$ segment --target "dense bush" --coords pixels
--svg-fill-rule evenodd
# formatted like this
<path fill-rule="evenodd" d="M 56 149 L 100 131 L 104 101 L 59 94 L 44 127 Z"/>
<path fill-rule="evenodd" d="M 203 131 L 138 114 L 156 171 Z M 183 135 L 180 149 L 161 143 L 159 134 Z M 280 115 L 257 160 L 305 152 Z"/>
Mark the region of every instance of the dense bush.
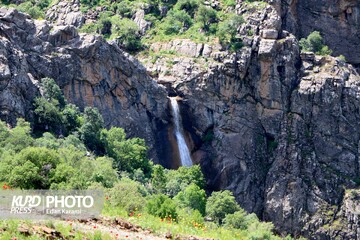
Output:
<path fill-rule="evenodd" d="M 208 199 L 206 205 L 206 215 L 213 219 L 220 224 L 221 224 L 223 220 L 227 214 L 232 214 L 240 209 L 240 208 L 236 201 L 235 202 L 235 198 L 231 192 L 227 190 L 223 191 L 217 192 L 213 192 L 209 198 Z"/>
<path fill-rule="evenodd" d="M 220 42 L 222 45 L 226 45 L 230 47 L 230 50 L 235 51 L 241 48 L 242 47 L 242 43 L 240 39 L 236 37 L 238 28 L 244 21 L 242 17 L 242 16 L 234 14 L 230 14 L 227 19 L 220 23 L 219 22 L 217 36 L 218 34 Z"/>
<path fill-rule="evenodd" d="M 142 210 L 146 203 L 146 201 L 144 197 L 139 190 L 142 186 L 138 183 L 129 179 L 124 178 L 119 182 L 112 188 L 109 190 L 108 195 L 111 205 L 123 208 L 124 209 L 129 213 Z"/>
<path fill-rule="evenodd" d="M 196 165 L 190 168 L 186 167 L 181 167 L 177 170 L 168 170 L 166 174 L 166 176 L 165 193 L 170 196 L 173 197 L 178 194 L 181 190 L 185 190 L 185 188 L 189 185 L 193 183 L 201 188 L 204 188 L 205 184 L 205 182 L 203 174 L 202 174 L 200 166 Z"/>
<path fill-rule="evenodd" d="M 241 210 L 235 212 L 232 214 L 227 214 L 224 219 L 223 222 L 225 227 L 239 229 L 245 229 L 247 228 L 249 223 L 246 218 L 247 214 L 246 213 L 243 209 L 239 209 Z"/>
<path fill-rule="evenodd" d="M 174 199 L 180 206 L 185 207 L 191 208 L 195 210 L 197 210 L 203 215 L 205 215 L 206 199 L 206 195 L 204 190 L 203 190 L 198 186 L 193 183 L 188 186 L 182 191 L 177 194 L 174 198 Z"/>
<path fill-rule="evenodd" d="M 173 200 L 167 196 L 162 194 L 158 194 L 156 195 L 152 195 L 150 199 L 148 200 L 147 205 L 147 209 L 148 213 L 159 217 L 163 219 L 167 218 L 176 221 L 178 215 L 176 210 L 176 206 Z"/>
<path fill-rule="evenodd" d="M 322 37 L 318 31 L 313 31 L 315 32 L 310 33 L 308 37 L 306 38 L 307 39 L 303 38 L 299 41 L 299 45 L 300 45 L 302 51 L 308 51 L 313 52 L 320 55 L 329 55 L 333 52 L 327 47 L 329 46 L 324 45 L 324 42 Z"/>
<path fill-rule="evenodd" d="M 198 8 L 198 10 L 196 14 L 196 18 L 201 24 L 204 31 L 209 31 L 210 29 L 210 24 L 216 22 L 217 18 L 217 13 L 213 8 L 202 5 Z"/>
<path fill-rule="evenodd" d="M 184 10 L 171 10 L 168 14 L 167 18 L 165 20 L 163 25 L 164 33 L 168 35 L 173 34 L 178 34 L 187 30 L 192 24 L 192 20 L 188 13 Z"/>
<path fill-rule="evenodd" d="M 100 137 L 101 130 L 103 129 L 104 123 L 102 116 L 96 108 L 86 107 L 84 111 L 84 122 L 80 128 L 79 130 L 81 137 L 81 138 L 85 144 L 89 149 L 98 153 L 102 153 L 103 151 L 103 146 Z"/>
<path fill-rule="evenodd" d="M 147 148 L 143 139 L 136 138 L 126 139 L 126 135 L 123 129 L 114 127 L 108 130 L 104 129 L 101 132 L 101 140 L 105 147 L 106 153 L 115 160 L 116 165 L 120 171 L 126 171 L 133 174 L 136 169 L 141 169 L 145 175 L 150 176 L 152 167 L 151 163 L 147 157 Z"/>

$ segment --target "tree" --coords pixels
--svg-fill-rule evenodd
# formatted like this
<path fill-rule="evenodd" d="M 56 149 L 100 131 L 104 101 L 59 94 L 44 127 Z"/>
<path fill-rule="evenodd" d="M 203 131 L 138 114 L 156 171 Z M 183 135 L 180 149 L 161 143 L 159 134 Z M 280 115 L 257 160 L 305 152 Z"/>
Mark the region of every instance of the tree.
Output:
<path fill-rule="evenodd" d="M 10 130 L 6 124 L 6 123 L 0 120 L 0 147 L 4 147 L 6 144 L 7 140 L 10 136 Z"/>
<path fill-rule="evenodd" d="M 175 171 L 176 170 L 171 170 L 167 171 L 166 176 L 167 179 L 166 184 L 165 190 L 166 194 L 172 197 L 176 195 L 182 190 L 184 190 L 189 184 L 193 183 L 202 188 L 205 186 L 205 181 L 199 165 L 195 165 L 191 167 L 181 167 Z"/>
<path fill-rule="evenodd" d="M 76 105 L 72 104 L 66 104 L 66 105 L 62 112 L 63 119 L 63 123 L 65 127 L 67 133 L 70 133 L 74 131 L 79 128 L 81 124 L 80 117 L 79 118 L 80 114 L 79 108 Z"/>
<path fill-rule="evenodd" d="M 106 188 L 111 188 L 118 179 L 117 171 L 113 169 L 112 164 L 113 166 L 113 161 L 111 158 L 105 157 L 98 157 L 93 162 L 92 166 L 93 168 L 93 172 L 90 181 L 100 183 Z"/>
<path fill-rule="evenodd" d="M 103 128 L 104 122 L 102 117 L 97 108 L 87 107 L 86 107 L 84 111 L 84 122 L 82 126 L 81 126 L 79 130 L 81 137 L 81 138 L 85 144 L 89 149 L 98 153 L 99 153 L 103 152 L 103 148 L 102 143 L 100 139 L 100 133 Z"/>
<path fill-rule="evenodd" d="M 236 38 L 237 32 L 238 27 L 243 23 L 244 23 L 242 16 L 235 14 L 231 14 L 229 17 L 218 25 L 218 30 L 217 34 L 219 37 L 220 43 L 224 45 L 230 45 L 230 49 L 235 51 L 241 48 L 242 44 L 240 39 Z"/>
<path fill-rule="evenodd" d="M 184 207 L 188 207 L 198 211 L 203 215 L 205 215 L 206 199 L 206 194 L 204 190 L 200 189 L 200 187 L 193 183 L 192 183 L 184 190 L 180 192 L 175 196 L 174 200 L 179 203 L 180 206 Z"/>
<path fill-rule="evenodd" d="M 163 219 L 166 218 L 175 219 L 176 221 L 177 217 L 176 206 L 172 199 L 171 199 L 167 196 L 163 194 L 158 194 L 150 196 L 152 197 L 147 201 L 147 209 L 148 213 L 152 215 L 157 216 Z"/>
<path fill-rule="evenodd" d="M 139 188 L 140 188 L 140 184 L 136 182 L 129 179 L 123 178 L 120 182 L 116 183 L 114 187 L 109 190 L 109 200 L 111 205 L 113 206 L 120 207 L 127 211 L 129 213 L 136 211 L 140 211 L 145 206 L 146 202 L 144 196 L 140 193 Z"/>
<path fill-rule="evenodd" d="M 247 214 L 244 209 L 240 209 L 240 210 L 235 212 L 232 214 L 227 214 L 223 222 L 224 222 L 224 226 L 230 228 L 240 229 L 244 230 L 247 229 L 249 222 L 248 220 L 247 222 Z"/>
<path fill-rule="evenodd" d="M 149 176 L 151 174 L 151 170 L 152 166 L 150 162 L 147 157 L 147 148 L 144 140 L 139 138 L 126 139 L 126 135 L 123 129 L 114 127 L 109 130 L 103 129 L 101 132 L 101 140 L 105 148 L 107 154 L 114 159 L 117 165 L 119 170 L 128 172 L 133 173 L 135 169 L 140 169 L 144 172 L 145 176 Z"/>
<path fill-rule="evenodd" d="M 40 85 L 43 92 L 42 94 L 43 96 L 47 101 L 56 100 L 61 108 L 65 106 L 66 102 L 64 97 L 60 88 L 56 83 L 54 79 L 50 78 L 43 78 L 41 79 L 41 83 Z"/>
<path fill-rule="evenodd" d="M 179 0 L 176 4 L 174 8 L 175 9 L 181 10 L 185 10 L 193 19 L 195 12 L 197 9 L 199 5 L 199 2 L 195 0 Z"/>
<path fill-rule="evenodd" d="M 16 152 L 18 152 L 27 147 L 32 145 L 34 141 L 34 139 L 30 136 L 31 132 L 30 123 L 26 122 L 23 118 L 18 118 L 16 127 L 10 130 L 10 135 L 7 137 L 5 145 L 6 145 L 6 148 L 10 148 Z"/>
<path fill-rule="evenodd" d="M 112 37 L 117 39 L 119 42 L 121 46 L 130 51 L 136 51 L 140 49 L 142 47 L 140 39 L 140 34 L 139 29 L 136 23 L 128 18 L 124 18 L 120 20 L 118 18 L 114 18 L 112 22 L 112 27 L 111 31 L 112 33 Z"/>
<path fill-rule="evenodd" d="M 213 192 L 209 198 L 208 198 L 206 206 L 206 214 L 220 224 L 221 224 L 226 215 L 227 214 L 231 214 L 239 210 L 239 205 L 236 203 L 235 198 L 231 192 L 227 190 L 223 191 L 217 192 Z"/>
<path fill-rule="evenodd" d="M 34 103 L 35 111 L 35 125 L 34 129 L 44 132 L 45 131 L 50 131 L 58 135 L 63 134 L 63 119 L 62 110 L 65 106 L 66 102 L 60 88 L 52 78 L 42 78 L 41 81 L 41 85 L 42 97 L 36 98 Z"/>
<path fill-rule="evenodd" d="M 52 169 L 56 168 L 56 165 L 60 162 L 60 158 L 58 154 L 55 150 L 48 149 L 43 147 L 28 147 L 23 149 L 20 153 L 16 154 L 13 159 L 8 159 L 0 162 L 0 174 L 5 176 L 6 181 L 8 181 L 11 186 L 18 187 L 22 189 L 45 189 L 49 188 L 51 175 L 50 173 Z"/>
<path fill-rule="evenodd" d="M 38 147 L 45 147 L 49 149 L 57 149 L 60 147 L 61 143 L 55 136 L 48 132 L 45 132 L 42 137 L 36 139 L 34 145 Z"/>
<path fill-rule="evenodd" d="M 164 193 L 165 188 L 166 184 L 166 177 L 164 169 L 162 166 L 157 164 L 153 166 L 153 170 L 151 176 L 151 182 L 153 187 L 156 192 L 160 193 Z"/>
<path fill-rule="evenodd" d="M 170 10 L 165 20 L 163 25 L 165 34 L 169 35 L 172 34 L 177 34 L 186 31 L 192 24 L 192 19 L 188 13 L 184 10 Z"/>
<path fill-rule="evenodd" d="M 201 5 L 198 9 L 196 17 L 197 19 L 197 21 L 201 22 L 203 30 L 205 31 L 209 31 L 209 28 L 210 24 L 215 22 L 217 18 L 217 14 L 215 10 L 213 8 L 204 6 L 205 5 Z"/>
<path fill-rule="evenodd" d="M 306 38 L 302 38 L 299 42 L 300 47 L 302 51 L 308 51 L 313 52 L 320 55 L 328 55 L 332 53 L 332 51 L 327 47 L 329 46 L 324 45 L 324 41 L 320 33 L 321 32 L 315 31 L 311 33 L 310 33 L 308 37 L 305 39 Z"/>
<path fill-rule="evenodd" d="M 34 103 L 35 109 L 34 114 L 35 112 L 35 129 L 42 131 L 50 131 L 54 133 L 59 134 L 61 133 L 62 119 L 62 114 L 57 101 L 52 99 L 51 100 L 47 100 L 42 97 L 38 97 L 40 98 L 36 98 Z"/>

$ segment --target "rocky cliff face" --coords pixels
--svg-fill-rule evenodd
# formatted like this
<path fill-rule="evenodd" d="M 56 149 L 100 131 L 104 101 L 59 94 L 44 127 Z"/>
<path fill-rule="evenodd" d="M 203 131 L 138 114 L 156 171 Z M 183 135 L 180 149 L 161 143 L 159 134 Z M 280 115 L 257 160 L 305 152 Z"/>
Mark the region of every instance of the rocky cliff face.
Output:
<path fill-rule="evenodd" d="M 154 147 L 158 141 L 163 141 L 160 129 L 167 124 L 167 106 L 166 91 L 147 76 L 146 71 L 136 60 L 118 48 L 116 44 L 106 42 L 102 37 L 79 34 L 74 26 L 52 26 L 46 21 L 32 21 L 29 16 L 12 9 L 0 8 L 1 62 L 1 90 L 0 94 L 1 104 L 1 119 L 14 123 L 16 117 L 24 117 L 31 118 L 31 107 L 33 98 L 39 94 L 37 84 L 42 77 L 51 77 L 55 79 L 63 90 L 66 97 L 69 101 L 76 104 L 81 108 L 88 106 L 96 106 L 102 114 L 107 125 L 124 127 L 131 136 L 138 136 L 146 139 L 152 150 L 151 155 L 159 159 L 162 149 Z"/>
<path fill-rule="evenodd" d="M 273 222 L 280 234 L 290 233 L 316 239 L 360 239 L 359 221 L 360 147 L 360 77 L 354 67 L 337 58 L 316 56 L 310 53 L 300 53 L 296 36 L 304 36 L 314 30 L 321 30 L 328 44 L 336 53 L 343 54 L 353 63 L 358 63 L 355 45 L 358 40 L 358 3 L 354 1 L 342 1 L 330 4 L 330 1 L 274 1 L 269 4 L 238 2 L 235 10 L 246 18 L 246 23 L 238 29 L 243 39 L 244 47 L 236 53 L 229 53 L 217 43 L 198 44 L 188 40 L 177 40 L 167 43 L 154 43 L 151 47 L 156 54 L 163 50 L 177 54 L 155 58 L 140 56 L 146 68 L 117 47 L 115 43 L 107 43 L 100 37 L 78 34 L 74 26 L 52 26 L 46 21 L 32 21 L 25 15 L 13 10 L 0 9 L 1 57 L 0 80 L 1 118 L 12 122 L 15 117 L 31 115 L 30 108 L 32 98 L 38 94 L 37 81 L 46 76 L 53 77 L 63 89 L 68 100 L 82 107 L 87 105 L 99 107 L 108 125 L 124 126 L 131 135 L 145 138 L 152 149 L 151 156 L 160 163 L 165 156 L 171 156 L 171 151 L 165 144 L 171 131 L 168 127 L 169 113 L 166 95 L 180 95 L 183 99 L 181 107 L 184 125 L 194 161 L 201 164 L 212 189 L 231 189 L 239 202 L 248 212 L 255 212 L 262 218 Z M 332 13 L 344 11 L 338 9 L 346 9 L 348 19 L 336 18 Z M 345 40 L 334 36 L 332 27 L 350 37 Z M 331 27 L 320 26 L 332 16 Z M 147 76 L 147 72 L 155 78 L 160 85 Z M 347 47 L 355 54 L 348 54 Z M 54 21 L 60 22 L 59 17 L 55 17 Z"/>
<path fill-rule="evenodd" d="M 149 70 L 163 84 L 172 86 L 174 92 L 184 97 L 183 106 L 183 114 L 188 118 L 187 131 L 203 140 L 192 145 L 193 159 L 202 165 L 207 177 L 209 185 L 216 189 L 229 189 L 233 191 L 242 207 L 251 212 L 255 212 L 264 219 L 274 222 L 279 232 L 283 234 L 290 233 L 316 239 L 356 239 L 360 237 L 357 202 L 350 203 L 346 191 L 357 193 L 360 173 L 359 156 L 359 142 L 360 138 L 359 111 L 360 76 L 352 66 L 337 58 L 316 56 L 311 53 L 300 54 L 298 42 L 294 35 L 284 30 L 284 16 L 281 8 L 275 3 L 259 10 L 259 6 L 250 7 L 238 3 L 238 12 L 243 13 L 248 23 L 239 29 L 245 45 L 237 54 L 223 51 L 219 45 L 196 44 L 188 40 L 178 40 L 168 43 L 151 45 L 154 52 L 162 50 L 176 51 L 176 57 L 161 57 L 154 62 L 147 58 L 143 61 Z M 254 36 L 246 36 L 249 31 L 253 32 Z"/>
<path fill-rule="evenodd" d="M 360 2 L 356 0 L 342 0 L 336 1 L 322 0 L 318 1 L 304 0 L 299 1 L 293 0 L 269 0 L 268 2 L 272 4 L 277 9 L 281 16 L 283 28 L 293 33 L 298 37 L 305 37 L 315 30 L 321 32 L 324 37 L 326 44 L 333 50 L 335 55 L 344 55 L 348 61 L 356 65 L 360 64 L 360 51 L 359 47 L 360 23 Z"/>

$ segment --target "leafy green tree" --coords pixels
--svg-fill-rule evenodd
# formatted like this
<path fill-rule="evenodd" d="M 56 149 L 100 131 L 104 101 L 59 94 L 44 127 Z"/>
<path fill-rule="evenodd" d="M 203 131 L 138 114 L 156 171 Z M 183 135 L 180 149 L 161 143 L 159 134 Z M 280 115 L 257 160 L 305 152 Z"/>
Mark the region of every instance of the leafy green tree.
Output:
<path fill-rule="evenodd" d="M 57 169 L 53 169 L 52 168 L 50 181 L 51 183 L 49 188 L 53 190 L 60 190 L 74 189 L 72 185 L 70 185 L 70 179 L 74 177 L 76 174 L 76 170 L 72 166 L 65 162 L 60 162 L 56 168 Z"/>
<path fill-rule="evenodd" d="M 45 147 L 49 149 L 57 149 L 60 147 L 61 143 L 55 136 L 48 132 L 45 132 L 42 137 L 35 139 L 34 145 L 38 147 Z"/>
<path fill-rule="evenodd" d="M 184 190 L 180 192 L 175 196 L 174 200 L 179 203 L 180 206 L 184 207 L 188 207 L 198 211 L 203 215 L 205 215 L 206 199 L 206 194 L 204 190 L 200 189 L 200 187 L 193 183 L 192 183 Z"/>
<path fill-rule="evenodd" d="M 0 147 L 4 147 L 6 145 L 7 141 L 7 140 L 10 136 L 10 130 L 6 124 L 6 123 L 0 120 Z"/>
<path fill-rule="evenodd" d="M 82 126 L 81 126 L 79 130 L 81 137 L 81 138 L 85 144 L 89 149 L 98 153 L 102 153 L 103 149 L 102 143 L 100 139 L 100 133 L 103 128 L 104 122 L 102 117 L 97 108 L 87 107 L 86 107 L 84 111 L 84 122 Z"/>
<path fill-rule="evenodd" d="M 176 206 L 173 200 L 168 197 L 168 196 L 161 194 L 157 194 L 151 196 L 147 203 L 147 209 L 148 213 L 152 215 L 157 216 L 163 219 L 166 218 L 174 219 L 176 220 L 178 215 L 176 211 Z"/>
<path fill-rule="evenodd" d="M 184 10 L 170 10 L 164 22 L 164 33 L 168 35 L 173 34 L 177 34 L 186 31 L 192 24 L 192 19 L 188 13 Z"/>
<path fill-rule="evenodd" d="M 65 127 L 67 133 L 70 133 L 76 130 L 81 126 L 81 122 L 80 117 L 81 114 L 78 107 L 76 105 L 72 104 L 66 104 L 62 112 L 63 119 L 63 123 Z"/>
<path fill-rule="evenodd" d="M 50 185 L 50 174 L 51 170 L 55 168 L 60 161 L 59 156 L 55 150 L 48 149 L 43 147 L 28 147 L 23 149 L 20 153 L 16 154 L 13 159 L 5 159 L 0 162 L 0 173 L 11 186 L 18 187 L 22 189 L 47 189 Z"/>
<path fill-rule="evenodd" d="M 147 159 L 147 148 L 143 139 L 136 138 L 126 139 L 126 135 L 123 129 L 114 127 L 109 130 L 104 129 L 101 133 L 101 139 L 105 147 L 107 154 L 114 159 L 117 165 L 119 170 L 128 172 L 133 173 L 135 169 L 140 169 L 144 172 L 145 176 L 150 175 L 152 166 L 151 162 Z"/>
<path fill-rule="evenodd" d="M 87 150 L 85 145 L 84 144 L 80 139 L 80 137 L 77 132 L 76 132 L 67 136 L 62 143 L 62 147 L 63 149 L 76 148 L 77 152 L 82 153 L 80 154 L 85 155 L 86 151 Z"/>
<path fill-rule="evenodd" d="M 198 9 L 196 16 L 197 21 L 201 23 L 204 31 L 209 31 L 210 24 L 215 22 L 217 19 L 217 12 L 213 8 L 204 6 L 205 5 L 201 5 Z"/>
<path fill-rule="evenodd" d="M 228 18 L 223 21 L 219 23 L 218 28 L 217 34 L 219 37 L 220 43 L 224 45 L 230 45 L 230 49 L 235 51 L 241 48 L 242 44 L 240 39 L 236 38 L 237 32 L 238 27 L 243 23 L 244 23 L 242 16 L 236 14 L 232 14 L 228 16 Z"/>
<path fill-rule="evenodd" d="M 151 176 L 151 182 L 153 187 L 156 192 L 160 193 L 164 193 L 165 191 L 166 181 L 167 181 L 164 168 L 160 165 L 159 166 L 158 164 L 153 166 L 153 170 Z"/>
<path fill-rule="evenodd" d="M 106 157 L 99 157 L 97 158 L 96 158 L 92 165 L 93 169 L 92 177 L 91 177 L 90 181 L 101 183 L 105 188 L 109 188 L 113 187 L 114 183 L 118 180 L 118 176 L 116 170 L 114 170 L 112 166 L 114 161 L 110 158 Z"/>
<path fill-rule="evenodd" d="M 223 222 L 225 227 L 230 228 L 240 229 L 244 230 L 247 229 L 249 223 L 246 218 L 247 214 L 244 209 L 240 209 L 240 210 L 235 212 L 232 214 L 227 214 Z"/>
<path fill-rule="evenodd" d="M 171 170 L 167 171 L 166 176 L 167 179 L 165 189 L 165 193 L 170 196 L 172 197 L 176 195 L 182 190 L 184 190 L 189 184 L 193 183 L 200 187 L 200 188 L 204 188 L 205 184 L 205 181 L 199 165 L 195 165 L 191 167 L 181 167 L 175 171 L 176 170 Z"/>
<path fill-rule="evenodd" d="M 315 31 L 311 33 L 310 33 L 308 37 L 305 39 L 306 38 L 302 38 L 299 42 L 300 47 L 302 51 L 308 51 L 313 52 L 320 55 L 329 55 L 333 52 L 327 47 L 329 46 L 324 45 L 324 41 L 320 33 L 321 32 Z"/>
<path fill-rule="evenodd" d="M 111 205 L 113 206 L 120 207 L 127 211 L 129 213 L 142 210 L 146 203 L 146 201 L 143 195 L 141 194 L 140 189 L 140 184 L 136 182 L 129 179 L 123 178 L 120 182 L 116 183 L 114 187 L 109 190 L 109 200 Z"/>
<path fill-rule="evenodd" d="M 135 22 L 127 18 L 124 18 L 120 20 L 118 18 L 114 18 L 112 22 L 112 28 L 111 30 L 112 34 L 111 38 L 115 38 L 119 41 L 120 45 L 129 51 L 136 51 L 140 49 L 141 49 L 142 45 L 141 45 L 139 28 Z"/>
<path fill-rule="evenodd" d="M 48 100 L 42 97 L 38 97 L 40 98 L 36 98 L 34 103 L 35 109 L 34 114 L 35 112 L 35 129 L 43 132 L 46 131 L 50 131 L 57 134 L 61 134 L 62 125 L 62 121 L 63 117 L 57 101 L 52 99 Z"/>
<path fill-rule="evenodd" d="M 227 214 L 231 214 L 239 210 L 240 208 L 236 201 L 235 202 L 235 198 L 231 192 L 227 190 L 223 191 L 217 192 L 213 192 L 209 198 L 208 198 L 206 206 L 206 214 L 220 224 L 221 224 L 223 220 Z"/>
<path fill-rule="evenodd" d="M 7 137 L 6 142 L 6 148 L 10 148 L 16 152 L 18 152 L 27 147 L 32 145 L 34 141 L 34 140 L 31 136 L 31 132 L 30 123 L 26 122 L 23 118 L 18 118 L 16 127 L 10 130 L 10 135 Z"/>
<path fill-rule="evenodd" d="M 41 81 L 41 85 L 40 85 L 43 92 L 43 96 L 47 101 L 56 100 L 61 108 L 62 108 L 65 106 L 66 102 L 64 97 L 60 88 L 56 83 L 54 79 L 50 78 L 42 78 Z"/>
<path fill-rule="evenodd" d="M 179 0 L 174 7 L 174 9 L 182 10 L 186 11 L 193 19 L 195 13 L 199 6 L 199 1 L 195 0 Z"/>
<path fill-rule="evenodd" d="M 41 78 L 41 83 L 42 97 L 36 98 L 34 102 L 35 111 L 35 130 L 44 132 L 45 131 L 50 131 L 58 135 L 63 134 L 63 117 L 62 110 L 65 106 L 66 102 L 61 90 L 54 80 L 55 79 L 49 78 Z"/>

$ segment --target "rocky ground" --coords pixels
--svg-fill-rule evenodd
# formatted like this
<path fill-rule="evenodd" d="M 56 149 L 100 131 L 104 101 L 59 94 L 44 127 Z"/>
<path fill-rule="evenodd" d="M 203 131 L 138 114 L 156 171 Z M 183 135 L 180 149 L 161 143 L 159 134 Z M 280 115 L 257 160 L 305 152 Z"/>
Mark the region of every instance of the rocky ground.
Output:
<path fill-rule="evenodd" d="M 71 239 L 75 237 L 75 233 L 82 233 L 86 239 L 87 234 L 93 235 L 97 232 L 101 232 L 104 236 L 106 235 L 113 239 L 134 239 L 139 240 L 156 239 L 154 240 L 167 239 L 172 238 L 171 234 L 169 233 L 164 236 L 158 236 L 150 230 L 143 229 L 128 222 L 120 218 L 113 219 L 103 217 L 99 218 L 85 220 L 73 221 L 75 220 L 60 221 L 58 220 L 51 223 L 54 225 L 60 224 L 65 227 L 69 227 L 70 231 L 67 233 L 63 233 L 57 230 L 52 226 L 48 226 L 42 222 L 34 222 L 31 226 L 26 224 L 22 224 L 18 227 L 18 231 L 25 236 L 37 235 L 46 239 Z M 178 237 L 178 239 L 186 239 L 182 238 Z M 6 231 L 6 228 L 1 230 Z"/>

